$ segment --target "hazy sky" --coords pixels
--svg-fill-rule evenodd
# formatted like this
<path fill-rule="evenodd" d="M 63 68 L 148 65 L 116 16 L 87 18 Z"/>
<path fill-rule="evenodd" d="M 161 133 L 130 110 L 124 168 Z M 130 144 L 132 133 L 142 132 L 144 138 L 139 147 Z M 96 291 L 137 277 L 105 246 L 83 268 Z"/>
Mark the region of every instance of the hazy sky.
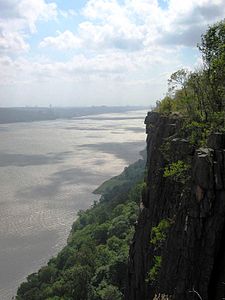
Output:
<path fill-rule="evenodd" d="M 225 17 L 225 0 L 104 0 L 58 0 L 54 1 L 42 0 L 0 0 L 0 106 L 49 105 L 134 105 L 150 105 L 165 94 L 168 78 L 171 73 L 182 67 L 189 67 L 197 66 L 200 62 L 200 55 L 196 47 L 201 35 L 206 29 L 208 25 Z"/>

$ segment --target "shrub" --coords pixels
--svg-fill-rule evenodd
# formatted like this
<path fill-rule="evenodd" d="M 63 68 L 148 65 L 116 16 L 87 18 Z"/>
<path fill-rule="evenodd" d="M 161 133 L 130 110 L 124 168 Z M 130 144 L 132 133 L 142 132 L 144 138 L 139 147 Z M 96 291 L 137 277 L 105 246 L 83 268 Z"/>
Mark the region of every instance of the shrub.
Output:
<path fill-rule="evenodd" d="M 166 177 L 171 177 L 177 182 L 185 183 L 187 178 L 187 171 L 189 170 L 190 166 L 184 162 L 180 160 L 176 161 L 178 162 L 174 162 L 170 164 L 171 165 L 165 167 L 163 177 L 168 178 Z"/>
<path fill-rule="evenodd" d="M 152 282 L 156 280 L 160 269 L 161 268 L 162 258 L 161 256 L 154 256 L 154 264 L 150 270 L 147 275 L 147 282 Z"/>
<path fill-rule="evenodd" d="M 169 228 L 171 224 L 170 223 L 167 219 L 162 219 L 158 225 L 158 226 L 153 227 L 151 233 L 151 238 L 150 242 L 151 244 L 160 246 L 162 243 L 166 238 L 167 229 Z"/>

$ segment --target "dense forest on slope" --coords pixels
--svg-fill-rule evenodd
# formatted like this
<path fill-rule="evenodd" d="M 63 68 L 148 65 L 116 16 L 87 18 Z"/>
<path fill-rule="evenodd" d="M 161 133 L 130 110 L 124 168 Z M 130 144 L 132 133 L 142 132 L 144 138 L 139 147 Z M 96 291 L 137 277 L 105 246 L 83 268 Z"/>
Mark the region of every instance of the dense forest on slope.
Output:
<path fill-rule="evenodd" d="M 21 284 L 18 290 L 16 300 L 42 300 L 46 299 L 51 300 L 117 300 L 123 299 L 127 270 L 127 262 L 129 247 L 134 231 L 134 225 L 137 219 L 139 208 L 140 196 L 143 186 L 143 181 L 145 165 L 145 160 L 140 160 L 125 169 L 121 175 L 117 176 L 106 182 L 96 191 L 102 194 L 100 201 L 96 203 L 89 209 L 78 213 L 78 218 L 73 225 L 66 247 L 54 258 L 49 261 L 47 266 L 45 266 L 36 273 L 29 275 L 26 282 Z"/>

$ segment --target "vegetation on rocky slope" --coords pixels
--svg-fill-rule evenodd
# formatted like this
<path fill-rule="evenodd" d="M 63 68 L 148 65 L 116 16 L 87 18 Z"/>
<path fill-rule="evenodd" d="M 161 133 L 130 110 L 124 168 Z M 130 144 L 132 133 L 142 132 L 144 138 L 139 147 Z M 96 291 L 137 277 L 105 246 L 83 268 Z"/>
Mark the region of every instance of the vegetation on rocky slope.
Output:
<path fill-rule="evenodd" d="M 126 168 L 122 174 L 104 183 L 100 188 L 102 196 L 98 203 L 94 203 L 92 207 L 85 211 L 80 211 L 77 220 L 73 225 L 71 233 L 68 239 L 68 244 L 57 256 L 49 261 L 47 266 L 42 267 L 37 273 L 29 275 L 26 282 L 19 287 L 16 299 L 19 300 L 85 300 L 121 300 L 124 294 L 127 269 L 127 264 L 129 245 L 132 238 L 139 208 L 138 205 L 142 188 L 145 164 L 144 160 L 140 160 Z"/>
<path fill-rule="evenodd" d="M 176 113 L 184 117 L 186 121 L 183 128 L 184 135 L 189 135 L 189 139 L 194 144 L 203 145 L 211 132 L 216 131 L 224 132 L 225 124 L 225 37 L 225 20 L 224 20 L 209 27 L 207 32 L 202 35 L 201 43 L 197 46 L 202 54 L 203 65 L 194 71 L 190 71 L 186 69 L 179 70 L 172 74 L 168 82 L 168 92 L 165 98 L 157 102 L 156 111 L 167 115 L 172 113 Z"/>

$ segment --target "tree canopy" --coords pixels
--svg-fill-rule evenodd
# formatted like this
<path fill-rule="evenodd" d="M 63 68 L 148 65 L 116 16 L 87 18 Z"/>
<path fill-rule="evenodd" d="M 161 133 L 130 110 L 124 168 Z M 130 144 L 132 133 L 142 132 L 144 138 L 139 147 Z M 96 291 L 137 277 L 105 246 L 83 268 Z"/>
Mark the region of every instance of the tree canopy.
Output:
<path fill-rule="evenodd" d="M 67 244 L 57 256 L 49 261 L 47 265 L 43 267 L 36 273 L 29 275 L 26 282 L 22 283 L 18 290 L 16 300 L 122 300 L 124 297 L 125 283 L 127 271 L 129 244 L 132 238 L 134 230 L 134 225 L 136 221 L 138 212 L 138 204 L 143 185 L 145 161 L 140 159 L 139 161 L 126 168 L 122 174 L 104 183 L 101 189 L 102 196 L 100 202 L 96 203 L 89 210 L 78 212 L 78 218 L 73 225 Z"/>
<path fill-rule="evenodd" d="M 225 20 L 224 20 L 209 27 L 206 33 L 202 35 L 200 43 L 198 47 L 202 54 L 203 65 L 195 71 L 191 71 L 184 69 L 180 69 L 171 75 L 168 81 L 168 93 L 166 97 L 160 101 L 157 102 L 156 111 L 163 113 L 169 113 L 176 112 L 181 114 L 189 120 L 188 122 L 202 122 L 209 125 L 210 124 L 211 129 L 224 130 L 225 120 Z"/>

